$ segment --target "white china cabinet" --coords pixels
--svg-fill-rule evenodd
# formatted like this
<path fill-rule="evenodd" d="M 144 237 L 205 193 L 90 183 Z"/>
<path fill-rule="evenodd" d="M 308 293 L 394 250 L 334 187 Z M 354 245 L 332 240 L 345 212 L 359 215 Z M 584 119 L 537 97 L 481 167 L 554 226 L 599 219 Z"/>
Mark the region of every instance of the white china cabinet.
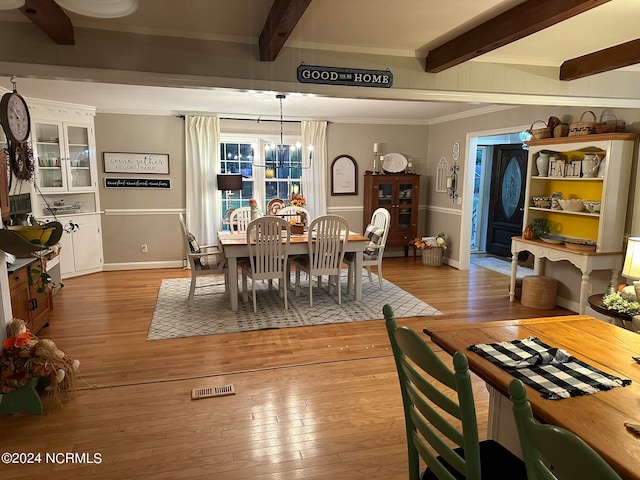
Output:
<path fill-rule="evenodd" d="M 103 254 L 101 231 L 101 215 L 99 197 L 94 125 L 95 109 L 90 107 L 35 100 L 29 103 L 32 122 L 31 140 L 35 163 L 35 181 L 32 187 L 32 212 L 37 219 L 44 222 L 57 220 L 66 228 L 60 241 L 61 245 L 60 266 L 62 278 L 101 271 Z"/>

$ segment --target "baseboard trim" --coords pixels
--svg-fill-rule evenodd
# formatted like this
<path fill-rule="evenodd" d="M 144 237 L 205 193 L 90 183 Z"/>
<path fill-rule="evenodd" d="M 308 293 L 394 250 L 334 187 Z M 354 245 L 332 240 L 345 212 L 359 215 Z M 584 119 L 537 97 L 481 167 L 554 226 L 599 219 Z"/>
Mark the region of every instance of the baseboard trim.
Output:
<path fill-rule="evenodd" d="M 183 268 L 183 261 L 179 260 L 175 260 L 171 261 L 142 262 L 113 263 L 103 264 L 103 271 L 133 270 L 146 269 L 176 268 Z"/>

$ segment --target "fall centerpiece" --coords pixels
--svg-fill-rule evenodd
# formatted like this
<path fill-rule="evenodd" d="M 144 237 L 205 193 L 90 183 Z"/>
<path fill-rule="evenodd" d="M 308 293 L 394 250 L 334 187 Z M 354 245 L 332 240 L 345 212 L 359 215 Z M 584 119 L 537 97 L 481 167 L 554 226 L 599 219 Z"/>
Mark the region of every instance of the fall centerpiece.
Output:
<path fill-rule="evenodd" d="M 291 233 L 298 234 L 304 233 L 304 227 L 308 220 L 303 212 L 298 213 L 299 221 L 293 219 L 288 222 L 291 224 Z M 307 203 L 305 198 L 300 194 L 295 194 L 291 196 L 291 197 L 289 202 L 290 206 L 305 207 Z"/>
<path fill-rule="evenodd" d="M 418 249 L 422 250 L 422 263 L 426 266 L 442 266 L 443 249 L 445 251 L 447 247 L 445 233 L 441 233 L 433 237 L 428 237 L 416 238 L 410 242 L 410 246 L 413 246 Z"/>

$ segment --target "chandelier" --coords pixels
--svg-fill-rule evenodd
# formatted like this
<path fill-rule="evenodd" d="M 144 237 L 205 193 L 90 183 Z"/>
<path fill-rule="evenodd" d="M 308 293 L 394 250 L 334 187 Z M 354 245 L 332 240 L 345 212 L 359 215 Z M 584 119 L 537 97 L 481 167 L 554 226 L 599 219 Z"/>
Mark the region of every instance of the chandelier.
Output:
<path fill-rule="evenodd" d="M 126 16 L 135 12 L 138 6 L 137 0 L 54 0 L 58 5 L 66 10 L 86 16 L 101 18 L 116 18 Z M 25 0 L 0 0 L 0 10 L 22 8 L 25 4 Z"/>
<path fill-rule="evenodd" d="M 271 170 L 278 168 L 299 168 L 306 169 L 310 168 L 313 155 L 313 145 L 308 145 L 305 152 L 300 142 L 292 145 L 285 145 L 284 141 L 283 128 L 284 121 L 283 116 L 282 101 L 287 97 L 281 93 L 276 96 L 280 103 L 280 140 L 279 144 L 269 143 L 265 145 L 263 154 L 261 160 L 254 155 L 253 162 L 253 166 L 264 168 Z"/>

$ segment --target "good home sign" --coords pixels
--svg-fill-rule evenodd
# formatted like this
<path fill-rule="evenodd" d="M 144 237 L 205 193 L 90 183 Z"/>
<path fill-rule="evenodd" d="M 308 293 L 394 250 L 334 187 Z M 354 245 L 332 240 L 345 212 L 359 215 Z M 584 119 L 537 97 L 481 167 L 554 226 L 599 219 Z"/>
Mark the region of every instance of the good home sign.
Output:
<path fill-rule="evenodd" d="M 390 88 L 393 83 L 393 75 L 390 70 L 373 70 L 306 65 L 302 64 L 297 68 L 297 78 L 300 83 L 339 85 L 371 87 L 379 87 Z"/>
<path fill-rule="evenodd" d="M 143 153 L 103 152 L 104 164 L 104 173 L 132 173 L 136 174 L 140 173 L 149 174 L 169 174 L 169 154 Z"/>

